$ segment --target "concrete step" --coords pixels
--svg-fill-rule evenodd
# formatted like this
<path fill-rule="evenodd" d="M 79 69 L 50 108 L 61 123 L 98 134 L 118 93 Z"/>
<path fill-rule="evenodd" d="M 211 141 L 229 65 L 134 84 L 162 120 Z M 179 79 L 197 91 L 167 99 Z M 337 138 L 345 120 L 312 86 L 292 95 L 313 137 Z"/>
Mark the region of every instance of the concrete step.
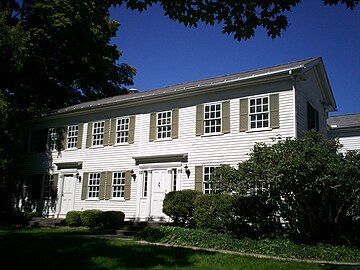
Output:
<path fill-rule="evenodd" d="M 61 225 L 63 219 L 59 218 L 53 218 L 35 217 L 37 218 L 33 218 L 30 222 L 29 220 L 29 226 L 32 227 L 55 227 Z"/>

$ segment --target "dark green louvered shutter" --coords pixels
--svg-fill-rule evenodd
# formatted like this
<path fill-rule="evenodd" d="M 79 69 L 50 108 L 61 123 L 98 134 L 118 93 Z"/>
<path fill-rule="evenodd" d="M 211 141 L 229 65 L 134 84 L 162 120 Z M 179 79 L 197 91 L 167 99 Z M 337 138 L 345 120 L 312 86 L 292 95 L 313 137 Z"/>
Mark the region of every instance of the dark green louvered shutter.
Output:
<path fill-rule="evenodd" d="M 85 172 L 83 173 L 82 186 L 81 200 L 83 200 L 87 199 L 88 195 L 88 181 L 89 173 Z"/>
<path fill-rule="evenodd" d="M 174 139 L 178 138 L 179 121 L 179 109 L 173 109 L 172 112 L 172 120 L 171 133 L 171 137 Z"/>
<path fill-rule="evenodd" d="M 105 123 L 104 122 L 104 127 L 103 144 L 104 146 L 108 146 L 109 145 L 110 137 L 110 120 L 108 119 L 104 121 Z"/>
<path fill-rule="evenodd" d="M 149 141 L 151 142 L 156 140 L 156 113 L 151 113 L 150 116 L 150 122 L 149 137 Z"/>
<path fill-rule="evenodd" d="M 136 116 L 131 116 L 129 120 L 129 125 L 128 138 L 128 142 L 129 144 L 133 144 L 134 143 L 135 133 L 135 126 Z"/>
<path fill-rule="evenodd" d="M 125 182 L 124 195 L 124 199 L 126 200 L 130 200 L 131 190 L 131 183 L 132 171 L 126 171 L 125 174 Z"/>
<path fill-rule="evenodd" d="M 204 131 L 204 105 L 202 104 L 196 106 L 196 136 L 200 136 L 203 135 Z"/>
<path fill-rule="evenodd" d="M 91 122 L 89 122 L 87 126 L 87 130 L 86 143 L 86 148 L 88 148 L 92 146 L 92 139 L 93 127 L 93 123 Z"/>
<path fill-rule="evenodd" d="M 113 172 L 109 172 L 111 171 L 107 172 L 106 182 L 105 193 L 105 200 L 110 200 L 112 197 L 112 192 L 113 176 Z"/>
<path fill-rule="evenodd" d="M 112 120 L 111 118 L 110 129 L 110 140 L 109 145 L 113 145 L 116 144 L 116 139 L 117 131 L 116 133 L 117 125 L 117 120 L 118 119 L 114 118 Z"/>
<path fill-rule="evenodd" d="M 248 129 L 248 117 L 249 119 L 248 112 L 248 99 L 246 98 L 242 99 L 240 99 L 240 110 L 239 127 L 239 131 L 242 132 L 247 131 Z"/>
<path fill-rule="evenodd" d="M 99 198 L 100 200 L 104 200 L 105 198 L 105 189 L 107 177 L 107 172 L 101 172 L 100 177 L 99 194 Z"/>
<path fill-rule="evenodd" d="M 79 149 L 83 148 L 82 147 L 83 131 L 83 123 L 79 123 L 78 126 L 77 142 L 76 148 L 77 147 Z"/>
<path fill-rule="evenodd" d="M 198 191 L 203 192 L 203 166 L 195 166 L 195 190 Z"/>
<path fill-rule="evenodd" d="M 222 133 L 229 133 L 230 131 L 230 101 L 226 101 L 222 102 Z"/>
<path fill-rule="evenodd" d="M 270 127 L 274 129 L 277 128 L 279 128 L 279 94 L 271 94 L 270 97 Z"/>

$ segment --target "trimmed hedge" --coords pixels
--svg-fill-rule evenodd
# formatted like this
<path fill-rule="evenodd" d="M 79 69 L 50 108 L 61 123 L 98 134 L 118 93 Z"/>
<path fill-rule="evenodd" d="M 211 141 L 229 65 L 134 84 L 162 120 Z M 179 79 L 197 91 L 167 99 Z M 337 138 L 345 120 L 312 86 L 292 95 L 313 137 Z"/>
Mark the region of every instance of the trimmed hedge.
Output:
<path fill-rule="evenodd" d="M 106 212 L 102 212 L 102 223 L 104 227 L 105 228 L 114 229 L 118 228 L 123 225 L 124 220 L 125 216 L 123 212 L 119 211 L 104 211 Z"/>
<path fill-rule="evenodd" d="M 194 190 L 182 190 L 180 191 L 173 191 L 166 194 L 163 203 L 163 212 L 170 217 L 171 217 L 175 224 L 180 225 L 192 225 L 194 220 L 193 216 L 195 207 L 194 204 L 196 197 L 202 193 Z"/>
<path fill-rule="evenodd" d="M 86 226 L 92 228 L 98 227 L 102 227 L 103 226 L 102 221 L 101 214 L 102 216 L 102 212 L 101 210 L 97 210 L 93 209 L 95 210 L 86 210 L 82 212 L 81 217 L 81 221 L 83 226 Z"/>
<path fill-rule="evenodd" d="M 70 211 L 66 214 L 66 218 L 65 219 L 68 226 L 73 227 L 77 227 L 82 225 L 81 217 L 82 211 Z"/>
<path fill-rule="evenodd" d="M 195 202 L 195 206 L 194 217 L 197 228 L 202 228 L 209 229 L 215 232 L 224 232 L 231 231 L 231 226 L 234 220 L 234 210 L 233 206 L 234 204 L 234 200 L 233 196 L 226 194 L 207 194 L 196 197 Z"/>

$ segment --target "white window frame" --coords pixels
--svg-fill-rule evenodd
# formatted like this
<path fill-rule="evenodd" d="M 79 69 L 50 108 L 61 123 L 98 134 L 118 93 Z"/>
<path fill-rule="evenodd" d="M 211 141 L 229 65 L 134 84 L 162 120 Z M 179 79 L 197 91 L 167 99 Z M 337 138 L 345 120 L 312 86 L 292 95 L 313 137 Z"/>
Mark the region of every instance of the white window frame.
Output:
<path fill-rule="evenodd" d="M 126 144 L 128 143 L 129 127 L 130 123 L 130 119 L 131 118 L 127 117 L 116 118 L 116 144 Z"/>
<path fill-rule="evenodd" d="M 66 140 L 67 149 L 73 149 L 77 148 L 78 139 L 78 135 L 79 127 L 78 125 L 69 125 L 67 129 L 67 142 Z"/>
<path fill-rule="evenodd" d="M 158 140 L 167 139 L 171 138 L 172 132 L 172 112 L 171 110 L 169 111 L 158 112 L 156 115 L 156 139 Z"/>
<path fill-rule="evenodd" d="M 258 96 L 252 97 L 248 99 L 248 129 L 251 130 L 259 130 L 270 129 L 270 96 L 268 95 L 261 95 L 263 96 Z M 264 104 L 264 99 L 267 99 L 267 104 Z M 258 125 L 260 122 L 262 126 L 258 127 Z M 259 105 L 257 104 L 259 99 L 260 101 Z M 265 105 L 267 108 L 267 110 L 265 110 Z M 253 124 L 256 126 L 252 127 L 252 125 Z M 252 104 L 252 101 L 254 101 L 254 104 Z M 260 106 L 260 110 L 258 110 L 259 108 Z"/>
<path fill-rule="evenodd" d="M 212 183 L 210 183 L 211 177 L 211 175 L 213 171 L 214 170 L 220 167 L 221 166 L 215 165 L 212 165 L 208 166 L 204 166 L 203 169 L 203 193 L 206 194 L 212 194 L 214 191 L 213 186 L 212 188 Z M 209 170 L 208 172 L 206 171 Z M 216 191 L 218 190 L 214 190 Z"/>
<path fill-rule="evenodd" d="M 99 172 L 95 172 L 93 173 L 89 173 L 88 182 L 88 198 L 91 199 L 97 199 L 99 198 L 100 184 L 101 173 Z"/>
<path fill-rule="evenodd" d="M 100 121 L 96 122 L 93 122 L 92 142 L 92 146 L 102 146 L 104 142 L 104 141 L 105 121 Z"/>
<path fill-rule="evenodd" d="M 118 172 L 113 172 L 112 193 L 112 199 L 124 199 L 125 189 L 125 171 L 116 171 Z"/>
<path fill-rule="evenodd" d="M 203 117 L 204 121 L 204 129 L 203 131 L 205 135 L 210 134 L 221 134 L 222 132 L 222 102 L 215 102 L 213 103 L 208 103 L 204 104 L 204 113 Z M 215 106 L 215 110 L 213 112 L 211 109 L 212 106 Z M 214 117 L 210 117 L 212 113 L 216 113 Z M 219 116 L 215 116 L 217 112 L 219 112 Z M 219 106 L 219 110 L 216 109 L 216 106 Z M 211 108 L 210 109 L 207 113 L 207 108 Z M 215 124 L 212 124 L 212 121 L 216 121 L 215 122 Z M 215 128 L 214 132 L 210 129 Z M 217 124 L 216 122 L 217 120 L 218 122 Z M 206 130 L 209 129 L 208 131 Z"/>
<path fill-rule="evenodd" d="M 43 176 L 42 191 L 42 198 L 44 199 L 48 199 L 52 197 L 53 193 L 53 175 L 48 174 L 44 174 Z"/>
<path fill-rule="evenodd" d="M 52 152 L 57 150 L 57 142 L 59 138 L 58 129 L 56 128 L 49 128 L 48 133 L 48 150 Z"/>

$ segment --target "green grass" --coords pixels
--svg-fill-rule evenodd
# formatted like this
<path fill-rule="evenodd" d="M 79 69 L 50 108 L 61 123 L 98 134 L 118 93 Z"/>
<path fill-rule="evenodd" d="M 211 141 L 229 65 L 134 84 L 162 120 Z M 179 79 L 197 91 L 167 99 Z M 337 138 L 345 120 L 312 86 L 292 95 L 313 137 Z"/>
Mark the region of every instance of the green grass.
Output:
<path fill-rule="evenodd" d="M 287 239 L 263 239 L 255 240 L 247 238 L 237 239 L 230 235 L 222 234 L 215 234 L 204 230 L 196 229 L 188 229 L 177 227 L 161 226 L 158 228 L 146 228 L 139 233 L 136 238 L 154 242 L 165 243 L 170 244 L 188 246 L 193 246 L 205 248 L 211 248 L 235 251 L 241 252 L 252 253 L 288 258 L 309 259 L 331 261 L 354 262 L 360 263 L 360 248 L 353 246 L 338 246 L 326 244 L 317 244 L 313 245 L 297 244 Z"/>
<path fill-rule="evenodd" d="M 90 233 L 85 229 L 62 228 L 58 229 L 22 229 L 12 230 L 1 228 L 0 233 L 0 253 L 1 269 L 122 269 L 130 268 L 163 269 L 177 268 L 190 269 L 242 269 L 246 270 L 271 269 L 343 269 L 352 269 L 348 267 L 336 267 L 332 266 L 279 261 L 255 258 L 201 251 L 195 251 L 183 248 L 171 248 L 139 244 L 133 241 L 109 240 L 95 238 L 75 237 L 73 233 Z"/>

